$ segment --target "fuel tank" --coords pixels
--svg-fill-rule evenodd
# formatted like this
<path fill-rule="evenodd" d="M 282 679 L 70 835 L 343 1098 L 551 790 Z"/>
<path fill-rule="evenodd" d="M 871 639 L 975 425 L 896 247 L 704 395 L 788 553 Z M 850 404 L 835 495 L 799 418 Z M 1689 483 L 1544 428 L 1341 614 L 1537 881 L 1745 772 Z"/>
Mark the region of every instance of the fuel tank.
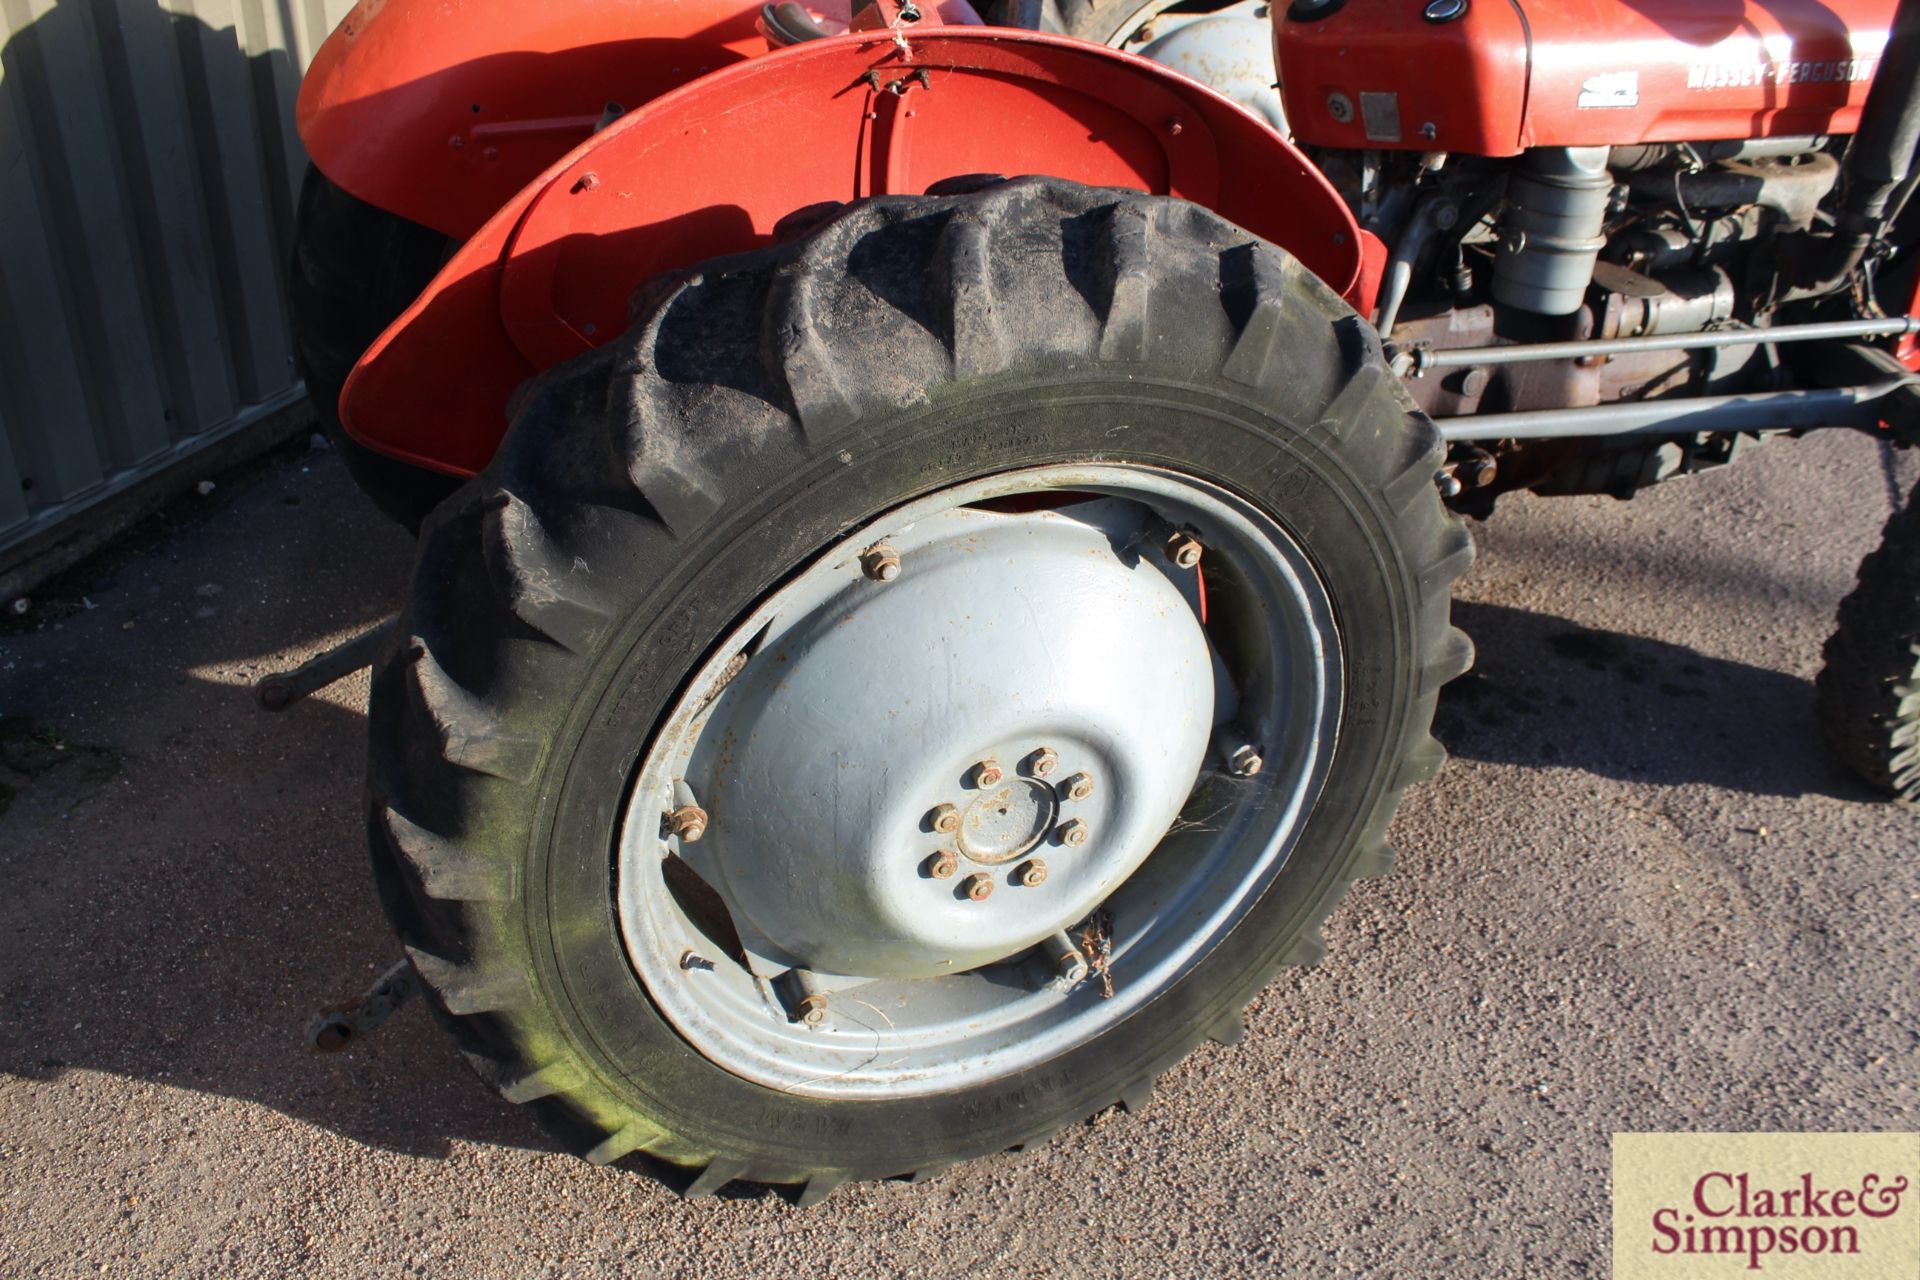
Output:
<path fill-rule="evenodd" d="M 1853 132 L 1892 23 L 1894 0 L 1296 0 L 1289 9 L 1274 8 L 1276 55 L 1287 119 L 1298 144 L 1507 155 L 1537 146 L 1611 145 Z"/>

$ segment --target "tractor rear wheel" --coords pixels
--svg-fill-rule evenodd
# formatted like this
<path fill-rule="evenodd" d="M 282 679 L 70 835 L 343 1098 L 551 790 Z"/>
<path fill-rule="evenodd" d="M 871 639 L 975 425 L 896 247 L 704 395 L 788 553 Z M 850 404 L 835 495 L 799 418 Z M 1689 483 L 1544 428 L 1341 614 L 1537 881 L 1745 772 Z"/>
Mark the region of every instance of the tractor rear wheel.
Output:
<path fill-rule="evenodd" d="M 538 379 L 490 467 L 428 520 L 401 644 L 376 675 L 371 705 L 370 830 L 382 896 L 435 1005 L 481 1074 L 595 1163 L 642 1155 L 683 1170 L 691 1194 L 737 1179 L 792 1186 L 810 1204 L 847 1179 L 913 1175 L 1036 1139 L 1118 1102 L 1131 1109 L 1202 1038 L 1234 1039 L 1244 1006 L 1281 965 L 1318 959 L 1320 923 L 1354 879 L 1388 869 L 1385 829 L 1400 792 L 1444 758 L 1428 731 L 1437 690 L 1471 660 L 1447 601 L 1472 545 L 1435 491 L 1438 433 L 1399 393 L 1371 329 L 1293 259 L 1194 205 L 1029 177 L 958 195 L 883 198 L 852 205 L 801 240 L 677 274 L 642 289 L 626 336 Z"/>
<path fill-rule="evenodd" d="M 1855 588 L 1839 605 L 1835 632 L 1824 647 L 1824 665 L 1816 680 L 1817 708 L 1824 735 L 1835 753 L 1868 783 L 1901 799 L 1920 803 L 1920 485 L 1916 487 L 1905 506 L 1888 519 L 1879 548 L 1862 559 Z"/>
<path fill-rule="evenodd" d="M 364 350 L 413 301 L 437 273 L 452 245 L 447 236 L 357 199 L 309 165 L 296 211 L 289 293 L 297 365 L 322 426 L 360 488 L 389 517 L 415 532 L 429 510 L 460 485 L 457 479 L 395 460 L 363 446 L 344 433 L 337 406 L 344 383 Z"/>

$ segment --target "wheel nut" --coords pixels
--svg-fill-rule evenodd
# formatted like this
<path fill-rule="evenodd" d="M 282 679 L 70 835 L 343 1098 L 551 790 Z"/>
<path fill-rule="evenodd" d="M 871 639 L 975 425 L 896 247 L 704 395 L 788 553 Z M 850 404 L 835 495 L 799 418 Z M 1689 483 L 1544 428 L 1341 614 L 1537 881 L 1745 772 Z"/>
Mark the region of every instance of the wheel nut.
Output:
<path fill-rule="evenodd" d="M 828 1000 L 826 994 L 814 993 L 806 996 L 799 1001 L 797 1008 L 797 1020 L 809 1026 L 817 1026 L 823 1022 L 827 1014 Z"/>
<path fill-rule="evenodd" d="M 695 843 L 703 836 L 708 824 L 708 813 L 698 805 L 682 805 L 669 815 L 670 831 L 684 843 Z"/>
<path fill-rule="evenodd" d="M 1094 780 L 1089 773 L 1082 771 L 1069 776 L 1060 786 L 1060 793 L 1067 799 L 1073 801 L 1082 801 L 1090 797 L 1094 789 Z"/>
<path fill-rule="evenodd" d="M 1050 776 L 1058 765 L 1058 754 L 1051 748 L 1043 747 L 1037 750 L 1029 757 L 1028 767 L 1033 776 L 1044 779 Z"/>
<path fill-rule="evenodd" d="M 1243 745 L 1232 752 L 1228 759 L 1228 770 L 1236 777 L 1249 777 L 1259 774 L 1265 761 L 1253 746 Z"/>
<path fill-rule="evenodd" d="M 958 858 L 954 851 L 942 850 L 932 855 L 925 863 L 925 869 L 930 876 L 936 879 L 949 879 L 957 872 Z"/>
<path fill-rule="evenodd" d="M 975 764 L 972 771 L 972 780 L 976 787 L 985 788 L 997 785 L 1003 778 L 1003 771 L 996 761 L 990 758 Z"/>
<path fill-rule="evenodd" d="M 868 578 L 883 582 L 889 582 L 897 578 L 901 571 L 901 561 L 897 552 L 885 543 L 874 546 L 862 555 L 861 564 L 863 571 Z"/>
<path fill-rule="evenodd" d="M 974 901 L 983 901 L 993 893 L 994 881 L 988 874 L 976 872 L 970 875 L 963 881 L 961 886 L 968 898 Z"/>
<path fill-rule="evenodd" d="M 943 802 L 930 811 L 927 819 L 935 832 L 951 834 L 959 829 L 961 818 L 959 810 L 952 804 Z"/>
<path fill-rule="evenodd" d="M 1079 819 L 1071 819 L 1057 827 L 1056 835 L 1061 844 L 1070 847 L 1078 847 L 1084 845 L 1089 838 L 1090 830 L 1085 822 Z"/>
<path fill-rule="evenodd" d="M 1064 931 L 1043 940 L 1040 947 L 1051 962 L 1056 976 L 1075 986 L 1087 976 L 1089 967 L 1084 956 Z"/>
<path fill-rule="evenodd" d="M 1016 870 L 1013 877 L 1016 884 L 1025 887 L 1037 887 L 1045 883 L 1048 876 L 1048 869 L 1043 860 L 1033 859 L 1022 863 Z"/>
<path fill-rule="evenodd" d="M 1203 552 L 1203 545 L 1190 534 L 1177 531 L 1168 537 L 1164 545 L 1167 559 L 1181 569 L 1193 569 L 1200 563 Z"/>

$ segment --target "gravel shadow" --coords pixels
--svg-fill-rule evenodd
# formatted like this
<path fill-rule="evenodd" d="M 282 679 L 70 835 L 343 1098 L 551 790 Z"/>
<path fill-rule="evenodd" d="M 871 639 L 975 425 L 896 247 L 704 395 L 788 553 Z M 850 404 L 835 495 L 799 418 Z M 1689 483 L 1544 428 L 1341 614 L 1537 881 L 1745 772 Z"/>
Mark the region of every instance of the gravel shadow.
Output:
<path fill-rule="evenodd" d="M 1499 605 L 1456 601 L 1452 617 L 1476 642 L 1474 670 L 1443 689 L 1436 715 L 1435 732 L 1452 755 L 1495 763 L 1575 768 L 1613 779 L 1668 785 L 1704 783 L 1738 792 L 1779 796 L 1821 795 L 1856 800 L 1875 798 L 1826 749 L 1818 734 L 1811 682 L 1781 672 L 1702 654 L 1688 647 L 1620 632 L 1589 628 L 1559 617 Z"/>

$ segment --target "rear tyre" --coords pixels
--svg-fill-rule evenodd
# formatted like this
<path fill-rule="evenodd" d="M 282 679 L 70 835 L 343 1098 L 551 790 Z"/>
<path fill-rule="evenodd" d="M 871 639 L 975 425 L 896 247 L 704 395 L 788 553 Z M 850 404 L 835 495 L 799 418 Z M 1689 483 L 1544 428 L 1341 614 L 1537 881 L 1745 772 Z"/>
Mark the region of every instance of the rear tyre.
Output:
<path fill-rule="evenodd" d="M 289 298 L 297 364 L 325 433 L 342 456 L 358 486 L 389 517 L 415 532 L 428 512 L 461 484 L 456 478 L 400 462 L 365 447 L 347 436 L 339 421 L 338 402 L 345 381 L 364 350 L 416 298 L 442 266 L 451 244 L 447 236 L 357 199 L 309 165 L 296 212 Z"/>
<path fill-rule="evenodd" d="M 1855 587 L 1838 607 L 1836 629 L 1824 648 L 1825 665 L 1816 680 L 1817 708 L 1824 736 L 1838 756 L 1871 785 L 1908 802 L 1920 801 L 1920 485 L 1903 508 L 1888 519 L 1879 548 L 1863 558 Z"/>
<path fill-rule="evenodd" d="M 1447 601 L 1472 545 L 1435 491 L 1438 433 L 1399 393 L 1372 330 L 1296 261 L 1199 208 L 1165 198 L 1023 178 L 963 195 L 883 198 L 854 205 L 804 239 L 670 277 L 642 289 L 628 335 L 537 380 L 493 463 L 428 521 L 400 647 L 376 674 L 371 705 L 370 836 L 385 904 L 438 1010 L 481 1075 L 595 1163 L 643 1155 L 679 1168 L 692 1194 L 737 1178 L 793 1186 L 809 1204 L 846 1179 L 915 1175 L 1042 1137 L 1117 1102 L 1140 1107 L 1159 1074 L 1206 1038 L 1235 1039 L 1243 1007 L 1280 966 L 1318 959 L 1320 924 L 1352 880 L 1390 867 L 1384 832 L 1400 792 L 1444 758 L 1428 731 L 1437 690 L 1471 660 Z"/>

